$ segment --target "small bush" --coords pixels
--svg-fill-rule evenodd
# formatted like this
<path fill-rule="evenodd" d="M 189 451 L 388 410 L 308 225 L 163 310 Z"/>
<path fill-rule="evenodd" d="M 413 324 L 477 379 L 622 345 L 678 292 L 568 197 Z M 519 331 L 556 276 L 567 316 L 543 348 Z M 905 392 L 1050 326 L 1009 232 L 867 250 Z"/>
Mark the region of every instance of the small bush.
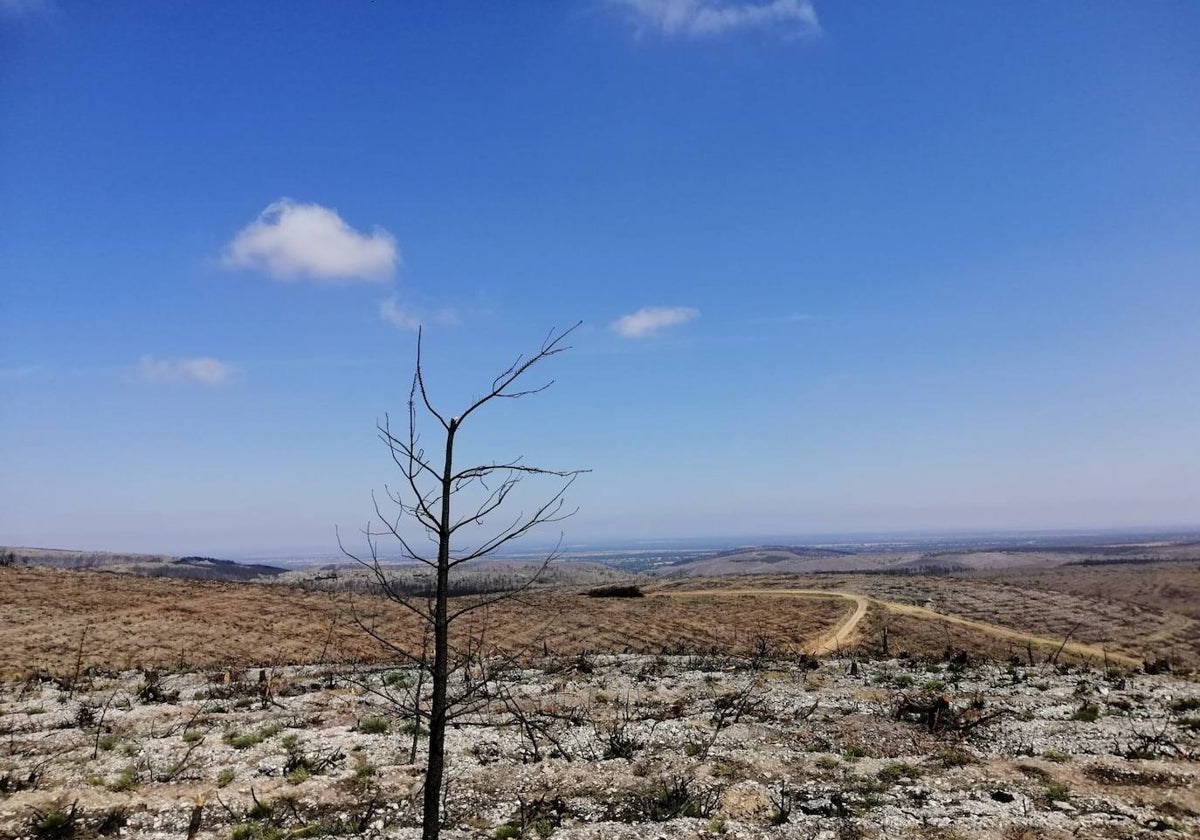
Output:
<path fill-rule="evenodd" d="M 384 684 L 390 687 L 402 689 L 410 687 L 412 683 L 411 678 L 405 672 L 398 670 L 387 672 L 384 678 Z"/>
<path fill-rule="evenodd" d="M 979 763 L 978 758 L 969 752 L 953 746 L 939 745 L 929 757 L 929 761 L 934 762 L 947 769 L 966 766 Z"/>
<path fill-rule="evenodd" d="M 248 733 L 241 733 L 234 730 L 226 731 L 223 737 L 224 742 L 235 749 L 240 750 L 249 748 L 258 745 L 282 731 L 282 727 L 277 724 L 270 724 Z"/>
<path fill-rule="evenodd" d="M 894 763 L 885 766 L 876 773 L 879 780 L 889 785 L 897 784 L 901 780 L 906 778 L 913 779 L 917 779 L 923 775 L 923 771 L 920 767 L 906 763 Z"/>
<path fill-rule="evenodd" d="M 1068 784 L 1057 782 L 1051 782 L 1047 787 L 1045 792 L 1046 798 L 1050 801 L 1065 801 L 1069 799 L 1071 792 Z"/>
<path fill-rule="evenodd" d="M 218 774 L 216 778 L 216 784 L 218 788 L 224 788 L 233 781 L 236 776 L 235 771 L 231 768 L 223 768 Z"/>
<path fill-rule="evenodd" d="M 1100 710 L 1097 705 L 1085 702 L 1081 707 L 1072 714 L 1070 719 L 1074 721 L 1087 722 L 1093 722 L 1097 720 L 1100 714 Z"/>
<path fill-rule="evenodd" d="M 376 765 L 371 764 L 363 755 L 357 755 L 356 759 L 353 779 L 359 782 L 364 782 L 376 775 L 377 771 Z"/>
<path fill-rule="evenodd" d="M 287 834 L 280 828 L 259 823 L 243 823 L 234 827 L 230 836 L 232 840 L 285 840 Z"/>
<path fill-rule="evenodd" d="M 361 719 L 358 725 L 358 731 L 364 734 L 377 735 L 386 734 L 390 728 L 390 722 L 387 718 L 381 717 L 368 716 Z"/>
<path fill-rule="evenodd" d="M 55 809 L 44 813 L 39 812 L 35 813 L 30 826 L 33 837 L 43 840 L 63 840 L 74 837 L 78 827 L 76 810 L 73 805 L 70 810 Z"/>
<path fill-rule="evenodd" d="M 114 735 L 108 734 L 104 734 L 99 737 L 97 744 L 98 750 L 107 752 L 113 750 L 117 744 L 117 739 Z"/>
<path fill-rule="evenodd" d="M 136 766 L 131 765 L 124 768 L 119 775 L 105 786 L 111 791 L 122 792 L 131 790 L 137 785 L 137 770 Z"/>
<path fill-rule="evenodd" d="M 715 793 L 704 792 L 694 789 L 690 780 L 685 777 L 674 777 L 639 795 L 640 809 L 649 821 L 662 822 L 680 817 L 701 818 L 710 817 L 716 805 L 717 797 Z"/>
<path fill-rule="evenodd" d="M 586 592 L 587 596 L 594 598 L 639 598 L 644 597 L 644 594 L 638 585 L 609 585 L 594 588 Z"/>

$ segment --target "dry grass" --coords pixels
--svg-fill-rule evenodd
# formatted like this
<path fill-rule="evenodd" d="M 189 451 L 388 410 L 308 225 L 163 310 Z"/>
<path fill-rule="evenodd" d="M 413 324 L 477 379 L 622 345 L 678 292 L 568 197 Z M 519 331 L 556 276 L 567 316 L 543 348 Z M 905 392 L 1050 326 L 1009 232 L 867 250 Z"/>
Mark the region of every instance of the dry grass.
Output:
<path fill-rule="evenodd" d="M 1109 571 L 1112 567 L 1063 567 L 1042 572 L 1022 570 L 1021 574 L 990 579 L 937 576 L 839 574 L 803 576 L 755 576 L 751 578 L 712 578 L 681 581 L 670 584 L 677 588 L 795 587 L 818 588 L 860 593 L 885 602 L 926 607 L 938 613 L 997 625 L 1052 640 L 1060 640 L 1070 634 L 1070 640 L 1132 657 L 1155 659 L 1167 656 L 1192 667 L 1200 666 L 1200 622 L 1178 612 L 1135 601 L 1137 574 L 1158 567 L 1118 567 L 1126 571 L 1118 575 Z M 1199 573 L 1190 564 L 1167 564 L 1147 581 L 1156 590 L 1155 603 L 1175 603 L 1190 596 L 1200 597 Z M 1079 593 L 1025 583 L 1025 575 L 1044 582 L 1067 581 L 1079 575 Z M 948 632 L 938 621 L 918 634 L 931 646 Z M 878 633 L 879 625 L 863 626 L 865 640 L 872 641 Z M 1124 585 L 1107 589 L 1095 581 L 1119 581 Z M 1007 651 L 1011 644 L 992 642 L 994 648 Z"/>
<path fill-rule="evenodd" d="M 12 678 L 38 670 L 69 676 L 81 651 L 81 667 L 109 670 L 311 663 L 321 661 L 384 661 L 390 655 L 353 624 L 353 615 L 378 626 L 381 635 L 412 651 L 421 643 L 419 621 L 383 599 L 339 595 L 278 585 L 153 579 L 99 572 L 13 568 L 0 571 L 0 676 Z M 487 628 L 486 645 L 513 652 L 573 654 L 581 651 L 655 653 L 755 653 L 764 639 L 771 653 L 807 652 L 854 608 L 848 600 L 729 593 L 634 599 L 596 599 L 556 590 L 505 603 L 461 630 Z M 1032 586 L 1020 587 L 976 579 L 848 575 L 826 576 L 761 576 L 669 582 L 652 589 L 662 592 L 804 586 L 860 593 L 886 602 L 930 607 L 940 613 L 997 625 L 1055 640 L 1073 631 L 1072 640 L 1137 657 L 1169 655 L 1194 666 L 1200 658 L 1200 621 L 1112 597 L 1106 600 Z M 866 647 L 877 646 L 883 624 L 889 625 L 891 653 L 940 654 L 948 647 L 993 657 L 1025 656 L 1024 642 L 918 615 L 903 615 L 874 605 L 855 633 Z M 1151 577 L 1161 600 L 1192 592 L 1194 568 L 1177 565 Z M 1044 573 L 1053 576 L 1081 573 L 1080 589 L 1117 576 L 1110 568 L 1085 567 Z"/>
<path fill-rule="evenodd" d="M 411 650 L 420 644 L 420 626 L 415 617 L 382 599 L 359 597 L 352 602 L 344 596 L 277 585 L 237 584 L 143 578 L 113 573 L 0 568 L 0 677 L 14 678 L 39 670 L 58 675 L 70 674 L 82 649 L 82 669 L 205 668 L 252 664 L 298 664 L 329 660 L 377 661 L 389 656 L 353 623 L 353 614 L 378 627 L 381 635 Z M 474 627 L 489 627 L 487 643 L 507 650 L 569 654 L 580 652 L 754 652 L 761 633 L 777 653 L 803 650 L 850 609 L 839 600 L 799 599 L 782 604 L 775 598 L 742 597 L 595 599 L 580 595 L 546 593 L 508 602 L 487 615 L 477 614 Z"/>

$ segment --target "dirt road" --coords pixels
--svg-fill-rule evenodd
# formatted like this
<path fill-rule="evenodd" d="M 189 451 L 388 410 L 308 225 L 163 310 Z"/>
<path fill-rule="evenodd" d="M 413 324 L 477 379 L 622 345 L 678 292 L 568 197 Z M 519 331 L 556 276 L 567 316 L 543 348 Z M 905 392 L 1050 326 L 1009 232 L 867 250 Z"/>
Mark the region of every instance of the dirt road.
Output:
<path fill-rule="evenodd" d="M 1077 656 L 1101 659 L 1129 667 L 1138 667 L 1142 664 L 1139 658 L 1109 651 L 1097 646 L 1051 638 L 1026 633 L 1004 626 L 937 612 L 924 607 L 883 600 L 859 594 L 837 590 L 750 588 L 731 588 L 727 589 L 667 591 L 648 593 L 660 597 L 735 596 L 825 598 L 839 598 L 854 601 L 855 609 L 829 632 L 817 639 L 811 648 L 814 654 L 827 654 L 848 646 L 855 638 L 855 631 L 870 606 L 893 612 L 925 619 L 945 622 L 975 630 L 995 637 L 1029 643 L 1040 648 L 1062 649 Z"/>

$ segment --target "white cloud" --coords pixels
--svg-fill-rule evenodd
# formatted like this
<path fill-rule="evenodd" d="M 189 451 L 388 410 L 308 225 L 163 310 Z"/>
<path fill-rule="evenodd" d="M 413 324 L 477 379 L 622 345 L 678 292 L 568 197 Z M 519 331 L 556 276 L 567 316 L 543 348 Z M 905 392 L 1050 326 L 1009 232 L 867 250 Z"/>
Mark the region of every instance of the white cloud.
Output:
<path fill-rule="evenodd" d="M 414 312 L 401 308 L 396 297 L 394 296 L 381 300 L 379 308 L 380 316 L 384 321 L 402 329 L 416 331 L 422 324 L 420 317 Z"/>
<path fill-rule="evenodd" d="M 393 275 L 400 260 L 395 240 L 387 231 L 377 227 L 369 234 L 360 233 L 348 225 L 335 210 L 316 204 L 308 204 L 282 199 L 268 206 L 258 217 L 239 232 L 225 250 L 223 261 L 227 268 L 259 270 L 278 280 L 308 279 L 336 282 L 384 282 Z"/>
<path fill-rule="evenodd" d="M 647 307 L 621 317 L 611 324 L 611 328 L 619 334 L 628 338 L 641 338 L 663 329 L 688 322 L 699 316 L 698 309 L 687 307 Z"/>
<path fill-rule="evenodd" d="M 229 382 L 233 377 L 235 372 L 232 367 L 214 358 L 208 357 L 201 357 L 177 359 L 160 359 L 150 355 L 145 355 L 140 358 L 137 369 L 139 377 L 146 382 L 157 383 L 197 383 L 207 385 L 220 385 Z"/>
<path fill-rule="evenodd" d="M 755 30 L 770 31 L 785 37 L 794 37 L 819 34 L 821 29 L 812 0 L 692 0 L 608 0 L 609 4 L 623 11 L 638 34 L 653 33 L 668 37 L 715 37 L 739 31 Z"/>
<path fill-rule="evenodd" d="M 380 300 L 379 310 L 380 317 L 386 322 L 401 329 L 415 331 L 424 324 L 433 323 L 450 325 L 460 323 L 457 311 L 449 308 L 445 308 L 431 312 L 427 312 L 401 305 L 396 295 Z"/>

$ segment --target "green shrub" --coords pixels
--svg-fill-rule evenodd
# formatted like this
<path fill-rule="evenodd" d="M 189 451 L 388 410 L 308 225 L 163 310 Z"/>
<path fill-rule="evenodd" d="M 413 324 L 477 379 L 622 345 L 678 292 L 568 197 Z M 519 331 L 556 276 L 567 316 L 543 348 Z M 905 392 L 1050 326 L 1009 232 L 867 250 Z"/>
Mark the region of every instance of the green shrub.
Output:
<path fill-rule="evenodd" d="M 390 722 L 387 718 L 381 717 L 370 716 L 360 719 L 358 726 L 358 731 L 364 734 L 377 735 L 386 734 L 390 728 Z"/>
<path fill-rule="evenodd" d="M 31 826 L 31 830 L 34 837 L 44 840 L 56 840 L 74 837 L 77 829 L 77 816 L 74 806 L 69 812 L 59 809 L 55 809 L 45 813 L 35 813 Z"/>
<path fill-rule="evenodd" d="M 272 737 L 282 731 L 282 726 L 275 724 L 268 724 L 254 731 L 247 733 L 241 733 L 234 730 L 227 730 L 223 737 L 224 742 L 235 749 L 240 750 L 255 746 Z"/>
<path fill-rule="evenodd" d="M 254 822 L 256 823 L 243 823 L 235 826 L 230 836 L 232 840 L 284 840 L 288 836 L 281 828 Z"/>
<path fill-rule="evenodd" d="M 916 779 L 923 775 L 923 771 L 920 767 L 906 763 L 895 763 L 887 765 L 878 771 L 877 776 L 880 780 L 886 784 L 891 785 L 897 784 L 900 780 L 905 778 Z"/>
<path fill-rule="evenodd" d="M 133 764 L 124 768 L 118 776 L 108 783 L 106 786 L 110 791 L 119 792 L 129 791 L 135 787 L 137 783 L 137 768 Z"/>
<path fill-rule="evenodd" d="M 231 768 L 226 767 L 222 769 L 218 774 L 216 778 L 216 783 L 217 787 L 221 788 L 225 787 L 235 779 L 236 775 L 235 771 Z"/>
<path fill-rule="evenodd" d="M 1082 706 L 1071 715 L 1071 720 L 1083 722 L 1093 722 L 1099 718 L 1100 710 L 1097 705 L 1085 702 Z"/>
<path fill-rule="evenodd" d="M 99 750 L 107 752 L 115 748 L 117 744 L 117 740 L 115 736 L 110 734 L 102 734 L 97 741 L 97 746 Z"/>
<path fill-rule="evenodd" d="M 384 677 L 384 684 L 390 687 L 403 689 L 411 686 L 412 682 L 410 676 L 400 670 L 396 670 L 387 673 Z"/>
<path fill-rule="evenodd" d="M 1045 793 L 1046 797 L 1049 801 L 1065 801 L 1069 799 L 1071 793 L 1069 785 L 1059 782 L 1052 782 L 1047 785 Z"/>
<path fill-rule="evenodd" d="M 376 765 L 371 764 L 363 755 L 357 755 L 356 759 L 353 779 L 359 782 L 364 782 L 376 775 L 377 771 Z"/>

